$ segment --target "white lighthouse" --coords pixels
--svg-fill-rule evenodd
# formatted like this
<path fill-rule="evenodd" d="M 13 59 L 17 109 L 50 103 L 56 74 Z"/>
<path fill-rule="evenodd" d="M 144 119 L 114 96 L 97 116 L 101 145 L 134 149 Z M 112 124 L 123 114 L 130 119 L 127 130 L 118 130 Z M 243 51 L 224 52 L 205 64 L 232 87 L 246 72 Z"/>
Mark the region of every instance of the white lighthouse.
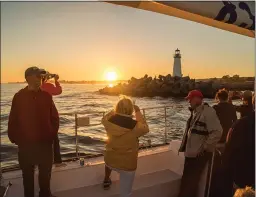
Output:
<path fill-rule="evenodd" d="M 173 76 L 175 76 L 182 77 L 181 64 L 181 57 L 180 50 L 178 49 L 175 50 L 174 59 L 173 72 Z"/>

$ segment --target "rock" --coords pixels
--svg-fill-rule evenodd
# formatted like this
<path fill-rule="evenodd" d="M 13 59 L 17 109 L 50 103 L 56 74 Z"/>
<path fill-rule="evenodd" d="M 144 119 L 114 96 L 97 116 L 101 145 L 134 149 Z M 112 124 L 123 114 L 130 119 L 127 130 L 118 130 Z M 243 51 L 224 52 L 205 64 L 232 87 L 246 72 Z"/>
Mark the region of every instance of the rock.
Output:
<path fill-rule="evenodd" d="M 169 73 L 166 77 L 167 82 L 168 81 L 172 79 L 171 75 Z"/>
<path fill-rule="evenodd" d="M 189 89 L 190 92 L 192 90 L 195 89 L 195 81 L 194 80 L 190 80 L 188 83 Z"/>
<path fill-rule="evenodd" d="M 216 90 L 217 90 L 221 89 L 221 85 L 220 81 L 214 81 L 212 85 L 212 88 Z"/>
<path fill-rule="evenodd" d="M 161 82 L 162 81 L 164 80 L 164 76 L 160 75 L 159 74 L 158 78 Z"/>
<path fill-rule="evenodd" d="M 223 83 L 223 81 L 218 79 L 213 79 L 206 81 L 196 82 L 195 79 L 190 79 L 190 76 L 182 77 L 172 77 L 170 74 L 166 76 L 159 75 L 157 80 L 156 76 L 154 79 L 146 75 L 142 78 L 138 79 L 133 77 L 129 80 L 127 84 L 122 84 L 120 83 L 112 88 L 108 87 L 99 90 L 99 94 L 115 95 L 124 94 L 126 95 L 142 97 L 147 96 L 160 96 L 167 97 L 165 96 L 183 97 L 187 95 L 190 90 L 196 89 L 200 90 L 204 96 L 210 98 L 214 98 L 217 91 L 224 87 L 231 90 L 233 89 L 242 90 L 254 90 L 254 81 L 242 82 L 227 82 Z"/>

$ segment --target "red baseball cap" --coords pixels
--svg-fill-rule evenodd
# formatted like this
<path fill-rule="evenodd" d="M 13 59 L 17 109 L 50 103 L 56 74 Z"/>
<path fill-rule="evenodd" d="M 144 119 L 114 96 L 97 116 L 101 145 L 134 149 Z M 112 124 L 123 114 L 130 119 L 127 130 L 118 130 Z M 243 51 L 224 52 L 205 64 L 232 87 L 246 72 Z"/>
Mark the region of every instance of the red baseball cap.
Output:
<path fill-rule="evenodd" d="M 191 90 L 186 98 L 186 100 L 190 100 L 195 97 L 198 97 L 203 99 L 203 94 L 198 90 L 192 90 L 192 92 Z"/>

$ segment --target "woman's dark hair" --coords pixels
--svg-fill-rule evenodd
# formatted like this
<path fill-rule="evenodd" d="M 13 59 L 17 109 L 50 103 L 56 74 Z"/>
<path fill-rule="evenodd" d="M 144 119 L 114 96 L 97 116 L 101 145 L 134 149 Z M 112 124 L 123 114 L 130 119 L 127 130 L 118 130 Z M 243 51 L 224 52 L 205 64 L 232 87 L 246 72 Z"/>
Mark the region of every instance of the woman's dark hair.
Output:
<path fill-rule="evenodd" d="M 243 103 L 249 106 L 252 106 L 253 104 L 253 97 L 252 96 L 250 97 L 243 98 Z"/>
<path fill-rule="evenodd" d="M 219 90 L 216 94 L 215 99 L 218 100 L 223 101 L 227 101 L 228 99 L 228 95 L 229 97 L 228 92 L 228 91 L 224 89 Z"/>
<path fill-rule="evenodd" d="M 252 99 L 253 95 L 251 91 L 247 90 L 248 91 L 244 91 L 242 98 L 244 104 L 251 106 L 252 106 Z"/>

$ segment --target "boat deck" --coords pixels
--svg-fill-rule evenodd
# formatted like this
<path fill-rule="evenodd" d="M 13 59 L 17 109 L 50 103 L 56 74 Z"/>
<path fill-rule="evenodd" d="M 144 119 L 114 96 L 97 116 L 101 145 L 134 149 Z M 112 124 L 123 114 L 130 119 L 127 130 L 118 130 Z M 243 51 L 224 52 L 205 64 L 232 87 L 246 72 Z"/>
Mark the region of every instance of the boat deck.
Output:
<path fill-rule="evenodd" d="M 150 148 L 139 152 L 138 163 L 138 167 L 136 171 L 134 185 L 133 183 L 132 197 L 140 197 L 144 196 L 149 197 L 157 197 L 161 192 L 161 197 L 176 197 L 178 193 L 184 162 L 184 156 L 181 154 L 178 155 L 178 148 L 181 141 L 172 141 L 169 145 L 165 145 L 160 147 Z M 80 197 L 84 196 L 93 197 L 119 197 L 119 174 L 113 171 L 111 176 L 113 183 L 111 189 L 107 191 L 104 191 L 101 184 L 104 178 L 104 172 L 105 166 L 103 157 L 99 157 L 95 158 L 89 159 L 84 162 L 89 165 L 81 166 L 79 165 L 79 161 L 68 162 L 66 167 L 62 168 L 52 168 L 51 189 L 54 195 L 58 197 Z M 19 169 L 18 171 L 7 172 L 3 174 L 5 185 L 7 185 L 9 181 L 13 182 L 7 194 L 7 197 L 22 197 L 23 195 L 22 173 Z M 35 196 L 37 196 L 39 191 L 38 182 L 38 172 L 36 169 L 35 176 Z"/>
<path fill-rule="evenodd" d="M 173 197 L 177 196 L 179 190 L 179 186 L 181 178 L 181 176 L 170 170 L 163 170 L 156 172 L 146 174 L 136 177 L 134 182 L 133 187 L 132 197 L 139 197 L 143 196 L 152 197 L 157 197 L 161 192 L 161 197 Z M 110 190 L 103 190 L 102 185 L 100 184 L 92 186 L 85 187 L 63 191 L 54 194 L 58 197 L 82 197 L 86 196 L 99 197 L 119 197 L 119 181 L 115 181 L 112 185 Z"/>

